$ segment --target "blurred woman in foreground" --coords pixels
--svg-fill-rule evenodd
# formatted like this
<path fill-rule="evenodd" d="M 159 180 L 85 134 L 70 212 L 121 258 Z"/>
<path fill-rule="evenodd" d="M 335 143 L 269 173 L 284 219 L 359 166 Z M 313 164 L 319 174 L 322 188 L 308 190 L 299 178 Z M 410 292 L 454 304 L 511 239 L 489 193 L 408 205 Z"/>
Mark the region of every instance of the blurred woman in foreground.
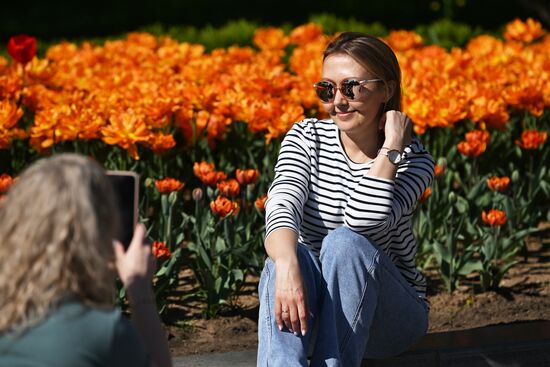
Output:
<path fill-rule="evenodd" d="M 118 228 L 118 215 L 113 190 L 103 169 L 91 159 L 72 154 L 62 154 L 50 158 L 42 159 L 25 170 L 0 204 L 0 366 L 53 366 L 57 367 L 118 366 L 172 366 L 167 343 L 158 317 L 151 284 L 154 262 L 150 247 L 144 241 L 144 227 L 138 224 L 127 252 L 115 239 Z M 126 290 L 132 309 L 132 323 L 113 307 L 115 292 L 114 283 L 117 272 Z"/>

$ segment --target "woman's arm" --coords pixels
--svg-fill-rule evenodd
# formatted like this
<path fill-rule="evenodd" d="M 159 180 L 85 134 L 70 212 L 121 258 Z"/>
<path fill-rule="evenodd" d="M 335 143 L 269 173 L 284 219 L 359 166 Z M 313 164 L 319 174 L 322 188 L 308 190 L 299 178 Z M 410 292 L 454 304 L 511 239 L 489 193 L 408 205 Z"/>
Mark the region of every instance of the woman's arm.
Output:
<path fill-rule="evenodd" d="M 364 176 L 350 196 L 345 212 L 345 221 L 346 225 L 358 232 L 368 235 L 372 235 L 382 231 L 386 231 L 397 223 L 403 215 L 413 210 L 419 198 L 432 181 L 434 163 L 432 158 L 427 151 L 412 151 L 414 149 L 418 150 L 422 147 L 416 144 L 411 145 L 411 135 L 412 123 L 404 113 L 396 111 L 390 111 L 386 113 L 385 126 L 385 133 L 386 139 L 382 147 L 398 150 L 402 152 L 405 146 L 409 145 L 411 150 L 410 157 L 406 157 L 404 162 L 400 163 L 399 167 L 390 162 L 387 156 L 378 155 L 368 173 Z"/>
<path fill-rule="evenodd" d="M 151 253 L 151 247 L 144 242 L 145 228 L 139 223 L 135 231 L 131 244 L 126 252 L 120 243 L 114 243 L 117 270 L 127 292 L 132 311 L 132 321 L 152 359 L 154 367 L 171 367 L 172 363 L 167 341 L 156 307 L 155 299 L 151 281 L 155 265 L 155 260 Z"/>
<path fill-rule="evenodd" d="M 275 315 L 276 323 L 281 331 L 284 325 L 291 331 L 305 335 L 307 332 L 307 321 L 309 312 L 306 301 L 306 295 L 296 251 L 297 241 L 298 236 L 293 230 L 286 228 L 281 228 L 274 231 L 266 240 L 266 251 L 275 264 L 276 281 L 275 288 Z"/>
<path fill-rule="evenodd" d="M 265 246 L 267 254 L 273 261 L 275 265 L 275 320 L 281 331 L 285 325 L 291 332 L 306 334 L 307 328 L 308 309 L 305 299 L 305 293 L 296 251 L 299 228 L 302 222 L 304 205 L 307 200 L 310 175 L 310 153 L 307 135 L 307 121 L 295 125 L 287 134 L 282 144 L 275 170 L 275 178 L 269 190 L 266 205 L 266 235 Z"/>

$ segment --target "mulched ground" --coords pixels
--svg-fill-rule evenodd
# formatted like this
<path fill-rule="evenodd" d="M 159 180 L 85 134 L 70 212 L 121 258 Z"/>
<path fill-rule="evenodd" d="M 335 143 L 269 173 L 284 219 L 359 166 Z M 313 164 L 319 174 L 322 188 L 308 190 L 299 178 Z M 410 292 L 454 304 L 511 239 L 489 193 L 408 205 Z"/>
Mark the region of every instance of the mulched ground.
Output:
<path fill-rule="evenodd" d="M 502 283 L 502 288 L 500 292 L 475 293 L 472 286 L 464 285 L 452 294 L 444 293 L 438 280 L 428 274 L 431 291 L 429 295 L 431 306 L 429 332 L 440 332 L 522 321 L 541 320 L 550 320 L 550 223 L 546 223 L 542 226 L 543 232 L 529 240 L 529 254 L 527 262 L 522 262 L 510 271 Z M 216 318 L 207 320 L 203 319 L 200 303 L 187 300 L 184 304 L 173 303 L 166 318 L 170 345 L 173 356 L 203 353 L 256 349 L 258 304 L 256 289 L 258 279 L 250 279 L 242 296 L 235 300 L 235 308 Z M 191 272 L 187 269 L 183 274 L 181 293 L 193 289 Z M 471 279 L 473 285 L 476 279 Z"/>

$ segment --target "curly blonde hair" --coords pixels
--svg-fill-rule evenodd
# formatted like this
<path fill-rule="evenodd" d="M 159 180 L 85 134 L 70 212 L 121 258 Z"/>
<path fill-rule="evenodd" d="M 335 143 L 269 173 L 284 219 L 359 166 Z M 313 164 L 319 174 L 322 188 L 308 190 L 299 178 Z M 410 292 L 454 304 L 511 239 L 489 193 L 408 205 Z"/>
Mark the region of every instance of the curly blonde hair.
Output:
<path fill-rule="evenodd" d="M 102 167 L 91 159 L 74 154 L 62 154 L 39 160 L 22 173 L 0 205 L 0 316 L 0 332 L 30 327 L 42 319 L 57 300 L 67 295 L 74 296 L 84 303 L 97 307 L 112 307 L 114 296 L 114 254 L 111 242 L 118 230 L 118 220 L 112 187 Z"/>

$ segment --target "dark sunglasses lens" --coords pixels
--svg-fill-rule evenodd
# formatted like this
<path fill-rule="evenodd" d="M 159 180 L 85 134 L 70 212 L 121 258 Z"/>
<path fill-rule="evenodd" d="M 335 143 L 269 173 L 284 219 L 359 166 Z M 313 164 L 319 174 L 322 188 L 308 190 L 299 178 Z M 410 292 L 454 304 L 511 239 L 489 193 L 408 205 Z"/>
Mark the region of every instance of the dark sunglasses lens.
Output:
<path fill-rule="evenodd" d="M 320 82 L 315 85 L 315 90 L 318 97 L 321 101 L 326 102 L 330 102 L 334 97 L 334 87 L 331 83 L 325 82 Z"/>
<path fill-rule="evenodd" d="M 360 85 L 358 81 L 354 80 L 346 80 L 341 83 L 341 93 L 347 98 L 353 100 L 355 99 L 355 92 L 354 87 L 358 87 Z"/>

